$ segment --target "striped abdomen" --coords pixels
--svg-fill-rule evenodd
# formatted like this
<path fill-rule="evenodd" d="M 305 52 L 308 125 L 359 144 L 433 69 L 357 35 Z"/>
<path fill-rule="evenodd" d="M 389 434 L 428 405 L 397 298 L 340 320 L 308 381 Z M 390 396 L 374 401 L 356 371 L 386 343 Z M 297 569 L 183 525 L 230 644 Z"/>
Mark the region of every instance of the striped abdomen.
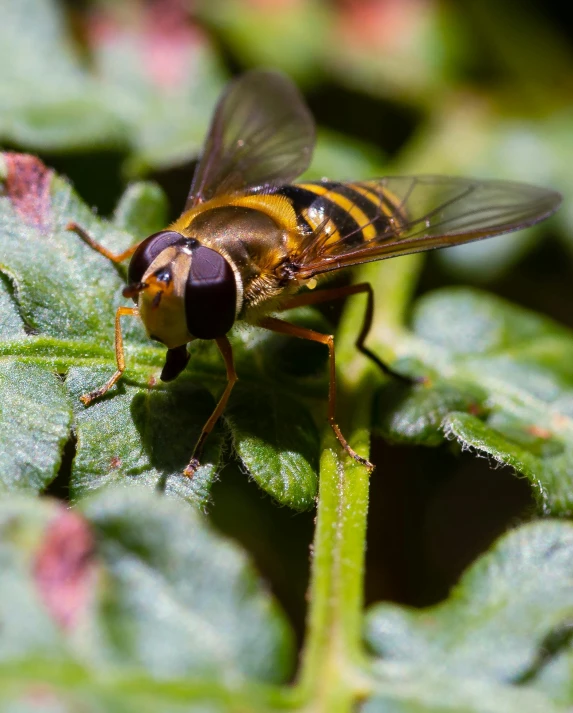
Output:
<path fill-rule="evenodd" d="M 398 229 L 403 220 L 397 199 L 376 181 L 349 183 L 323 181 L 297 184 L 282 187 L 279 192 L 290 200 L 297 214 L 300 229 L 302 233 L 321 235 L 323 247 L 334 247 L 335 243 L 346 249 L 359 246 Z"/>

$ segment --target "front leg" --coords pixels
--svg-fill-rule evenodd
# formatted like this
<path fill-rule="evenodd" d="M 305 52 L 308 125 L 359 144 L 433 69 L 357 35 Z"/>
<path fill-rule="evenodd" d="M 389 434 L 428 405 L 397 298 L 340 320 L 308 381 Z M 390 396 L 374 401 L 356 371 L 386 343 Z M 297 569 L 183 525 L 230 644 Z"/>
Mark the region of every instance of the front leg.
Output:
<path fill-rule="evenodd" d="M 125 369 L 125 363 L 120 320 L 122 316 L 138 316 L 139 312 L 137 308 L 123 307 L 117 309 L 115 320 L 115 352 L 116 356 L 117 370 L 111 378 L 103 386 L 96 390 L 80 397 L 80 400 L 87 406 L 96 399 L 102 396 L 120 379 Z"/>
<path fill-rule="evenodd" d="M 108 259 L 113 263 L 118 264 L 131 257 L 139 246 L 136 244 L 131 246 L 121 253 L 117 254 L 113 253 L 96 241 L 80 226 L 77 223 L 71 222 L 66 225 L 66 230 L 76 233 L 81 240 L 94 250 Z"/>

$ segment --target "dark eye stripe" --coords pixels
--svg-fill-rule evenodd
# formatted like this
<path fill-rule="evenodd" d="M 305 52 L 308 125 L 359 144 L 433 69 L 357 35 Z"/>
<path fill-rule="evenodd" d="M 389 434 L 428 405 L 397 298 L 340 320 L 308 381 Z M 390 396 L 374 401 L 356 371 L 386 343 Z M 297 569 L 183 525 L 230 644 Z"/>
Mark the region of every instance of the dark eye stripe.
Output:
<path fill-rule="evenodd" d="M 235 320 L 237 292 L 233 270 L 227 260 L 218 252 L 204 246 L 199 246 L 194 250 L 185 291 L 185 308 L 187 327 L 190 334 L 201 339 L 213 339 L 225 335 L 231 328 Z"/>

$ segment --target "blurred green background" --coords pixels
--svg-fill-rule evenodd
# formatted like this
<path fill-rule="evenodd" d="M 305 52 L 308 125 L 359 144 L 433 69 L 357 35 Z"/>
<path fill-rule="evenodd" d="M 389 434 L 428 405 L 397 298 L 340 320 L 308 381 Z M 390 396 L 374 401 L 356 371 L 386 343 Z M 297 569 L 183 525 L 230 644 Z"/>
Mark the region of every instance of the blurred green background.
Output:
<path fill-rule="evenodd" d="M 131 180 L 144 177 L 158 181 L 167 192 L 174 218 L 184 204 L 194 165 L 217 96 L 229 77 L 252 66 L 278 67 L 293 76 L 305 93 L 320 128 L 317 154 L 309 175 L 352 180 L 393 173 L 441 173 L 522 180 L 559 189 L 565 196 L 564 206 L 550 222 L 523 233 L 428 255 L 418 286 L 419 295 L 438 286 L 474 283 L 573 327 L 573 34 L 562 2 L 535 0 L 138 0 L 108 1 L 0 0 L 0 140 L 4 148 L 32 151 L 69 178 L 89 204 L 104 215 L 111 212 L 122 190 Z M 420 606 L 440 599 L 465 566 L 511 523 L 527 516 L 531 498 L 525 482 L 449 445 L 435 449 L 390 446 L 376 439 L 373 456 L 379 466 L 372 479 L 367 578 L 367 601 L 389 599 Z M 314 513 L 297 514 L 276 507 L 241 473 L 229 466 L 222 472 L 213 494 L 212 520 L 247 546 L 301 633 Z M 65 469 L 51 492 L 65 496 Z"/>

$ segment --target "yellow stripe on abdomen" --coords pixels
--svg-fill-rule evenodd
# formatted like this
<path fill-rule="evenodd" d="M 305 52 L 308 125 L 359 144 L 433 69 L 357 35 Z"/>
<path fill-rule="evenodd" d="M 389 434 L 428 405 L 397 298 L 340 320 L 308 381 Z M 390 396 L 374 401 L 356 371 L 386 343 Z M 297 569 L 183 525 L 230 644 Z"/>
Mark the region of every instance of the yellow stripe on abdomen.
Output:
<path fill-rule="evenodd" d="M 340 239 L 340 235 L 334 222 L 329 218 L 323 218 L 317 213 L 305 208 L 301 212 L 302 216 L 315 233 L 321 233 L 329 237 L 323 242 L 326 245 L 336 242 Z"/>
<path fill-rule="evenodd" d="M 394 227 L 399 227 L 405 221 L 405 217 L 401 209 L 402 202 L 397 195 L 378 182 L 372 181 L 368 181 L 358 184 L 352 184 L 352 188 L 361 193 L 377 204 L 388 218 L 390 223 Z"/>
<path fill-rule="evenodd" d="M 324 197 L 339 207 L 352 217 L 361 231 L 364 241 L 368 241 L 376 237 L 377 231 L 370 218 L 351 199 L 345 196 L 332 187 L 326 186 L 319 183 L 306 183 L 297 185 L 301 188 Z M 355 184 L 347 184 L 349 188 L 356 190 Z M 369 198 L 373 203 L 375 202 Z"/>

